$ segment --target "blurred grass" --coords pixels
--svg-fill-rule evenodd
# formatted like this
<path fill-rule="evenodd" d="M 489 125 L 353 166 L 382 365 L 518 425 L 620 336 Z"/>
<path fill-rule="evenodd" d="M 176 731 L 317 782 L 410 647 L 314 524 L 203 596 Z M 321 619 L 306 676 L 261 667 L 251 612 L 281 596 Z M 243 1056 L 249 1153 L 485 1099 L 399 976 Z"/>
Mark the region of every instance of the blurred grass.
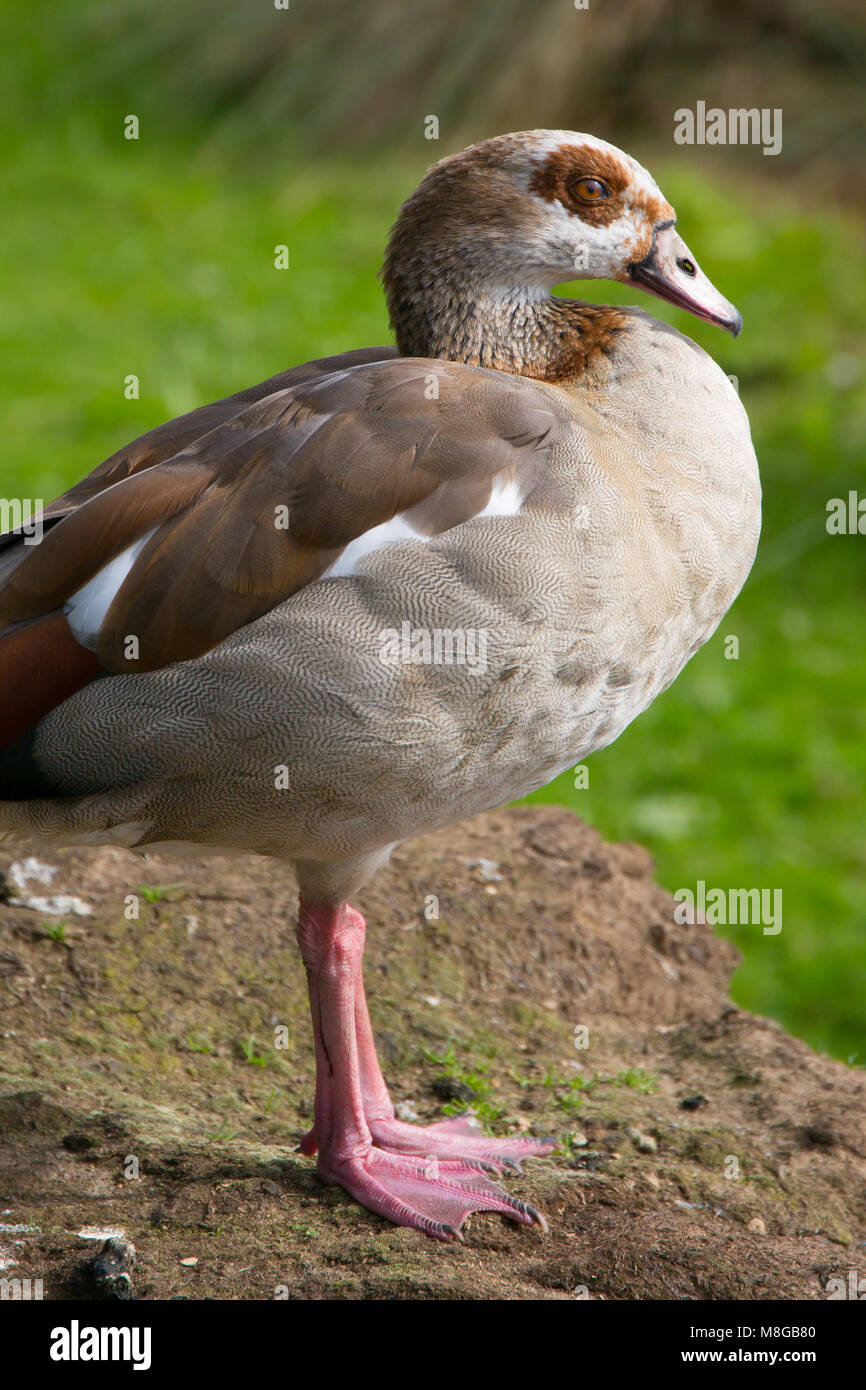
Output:
<path fill-rule="evenodd" d="M 680 160 L 653 171 L 678 209 L 683 234 L 713 279 L 744 313 L 746 331 L 736 343 L 653 300 L 643 304 L 698 339 L 738 381 L 751 419 L 765 487 L 765 533 L 753 577 L 718 633 L 664 697 L 611 748 L 590 760 L 590 789 L 578 792 L 564 776 L 534 799 L 567 802 L 609 836 L 639 838 L 656 852 L 661 879 L 671 888 L 695 885 L 782 888 L 785 929 L 773 938 L 750 926 L 729 931 L 745 954 L 734 997 L 837 1056 L 866 1058 L 863 1000 L 866 906 L 862 797 L 866 757 L 863 659 L 864 539 L 826 536 L 826 500 L 858 486 L 865 410 L 858 344 L 866 307 L 866 281 L 856 226 L 824 208 L 795 208 L 756 183 L 725 182 Z M 288 149 L 264 170 L 222 160 L 219 170 L 178 142 L 130 141 L 74 114 L 68 121 L 23 123 L 6 148 L 5 206 L 0 235 L 6 278 L 0 327 L 4 495 L 50 498 L 125 441 L 170 416 L 244 386 L 300 360 L 390 338 L 377 273 L 387 230 L 399 203 L 442 147 L 425 146 L 416 161 L 296 161 Z M 584 297 L 637 303 L 641 296 L 603 285 L 574 287 Z M 740 660 L 724 660 L 723 635 L 739 636 Z M 289 245 L 291 269 L 274 270 L 276 244 Z M 140 400 L 124 399 L 124 378 L 140 377 Z"/>
<path fill-rule="evenodd" d="M 294 1 L 279 10 L 271 0 L 86 0 L 60 7 L 48 0 L 0 0 L 0 14 L 9 37 L 0 47 L 0 73 L 14 109 L 39 122 L 46 118 L 45 72 L 49 73 L 54 108 L 89 109 L 107 132 L 117 110 L 134 111 L 163 142 L 185 137 L 265 165 L 283 147 L 287 133 L 309 157 L 340 150 L 375 151 L 413 148 L 427 113 L 440 119 L 443 137 L 453 149 L 502 130 L 546 127 L 601 131 L 622 147 L 671 148 L 673 112 L 701 98 L 723 106 L 784 109 L 784 157 L 768 159 L 759 176 L 768 184 L 801 173 L 812 192 L 832 190 L 840 199 L 863 199 L 866 188 L 862 151 L 866 120 L 862 89 L 866 28 L 861 0 L 690 0 L 625 0 L 578 9 L 568 0 L 438 0 Z M 716 151 L 716 161 L 751 167 L 755 150 L 734 146 Z"/>

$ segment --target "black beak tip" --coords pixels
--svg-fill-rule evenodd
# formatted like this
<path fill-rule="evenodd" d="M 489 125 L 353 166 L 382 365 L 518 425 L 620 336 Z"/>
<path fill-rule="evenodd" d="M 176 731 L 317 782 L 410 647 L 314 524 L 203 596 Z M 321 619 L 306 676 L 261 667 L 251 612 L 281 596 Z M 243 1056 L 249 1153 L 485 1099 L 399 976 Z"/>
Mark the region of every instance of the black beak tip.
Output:
<path fill-rule="evenodd" d="M 737 338 L 742 331 L 743 325 L 742 315 L 735 309 L 729 325 L 729 330 L 733 338 Z"/>

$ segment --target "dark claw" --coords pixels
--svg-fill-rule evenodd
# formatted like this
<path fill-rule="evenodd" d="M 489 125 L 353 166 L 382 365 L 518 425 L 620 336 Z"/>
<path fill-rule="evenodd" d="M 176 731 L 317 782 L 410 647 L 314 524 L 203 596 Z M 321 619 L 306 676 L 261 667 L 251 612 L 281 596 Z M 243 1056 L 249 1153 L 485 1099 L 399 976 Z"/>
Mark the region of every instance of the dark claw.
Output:
<path fill-rule="evenodd" d="M 522 1161 L 508 1157 L 498 1157 L 496 1161 L 500 1163 L 510 1172 L 516 1174 L 520 1174 L 523 1172 L 521 1162 Z"/>
<path fill-rule="evenodd" d="M 526 1213 L 530 1216 L 534 1223 L 537 1224 L 543 1233 L 547 1234 L 549 1230 L 548 1224 L 543 1214 L 532 1206 L 525 1204 Z"/>
<path fill-rule="evenodd" d="M 528 1219 L 530 1223 L 538 1225 L 543 1233 L 547 1233 L 549 1228 L 546 1220 L 542 1213 L 533 1207 L 519 1199 L 512 1199 L 512 1208 L 515 1213 Z"/>
<path fill-rule="evenodd" d="M 501 1174 L 502 1170 L 500 1159 L 478 1158 L 465 1160 L 466 1165 L 479 1171 L 484 1173 L 491 1174 L 495 1176 Z"/>
<path fill-rule="evenodd" d="M 460 1230 L 450 1225 L 443 1223 L 435 1223 L 433 1230 L 434 1234 L 440 1237 L 449 1240 L 456 1240 L 462 1244 L 466 1242 Z"/>

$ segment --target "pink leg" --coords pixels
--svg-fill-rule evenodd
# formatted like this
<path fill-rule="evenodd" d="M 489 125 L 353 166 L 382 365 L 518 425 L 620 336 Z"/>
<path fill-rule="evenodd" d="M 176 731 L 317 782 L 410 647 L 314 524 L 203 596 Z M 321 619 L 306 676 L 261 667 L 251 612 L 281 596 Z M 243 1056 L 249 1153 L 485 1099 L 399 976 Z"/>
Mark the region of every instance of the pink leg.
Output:
<path fill-rule="evenodd" d="M 536 1141 L 491 1141 L 473 1131 L 468 1137 L 464 1121 L 449 1121 L 423 1130 L 397 1122 L 376 1057 L 360 976 L 366 924 L 362 917 L 345 903 L 334 909 L 300 903 L 298 937 L 308 977 L 316 1051 L 317 1081 L 314 1125 L 302 1148 L 319 1152 L 317 1170 L 325 1182 L 341 1185 L 366 1207 L 399 1224 L 411 1226 L 447 1241 L 459 1236 L 459 1227 L 473 1210 L 495 1210 L 523 1224 L 546 1224 L 538 1213 L 491 1182 L 480 1169 L 493 1144 L 527 1145 L 519 1153 L 549 1151 Z"/>
<path fill-rule="evenodd" d="M 477 1164 L 483 1169 L 500 1172 L 507 1168 L 519 1171 L 522 1158 L 550 1153 L 554 1143 L 530 1137 L 497 1139 L 486 1136 L 470 1118 L 461 1116 L 424 1126 L 402 1122 L 396 1119 L 394 1107 L 379 1065 L 367 1006 L 362 973 L 359 969 L 356 988 L 355 1020 L 365 1117 L 376 1145 L 393 1152 L 422 1156 L 427 1159 L 462 1160 Z"/>
<path fill-rule="evenodd" d="M 359 969 L 356 983 L 355 1006 L 355 1023 L 365 1114 L 369 1125 L 385 1121 L 394 1121 L 395 1111 L 380 1068 L 367 1005 L 362 970 Z"/>
<path fill-rule="evenodd" d="M 396 1124 L 394 1108 L 379 1065 L 365 995 L 362 971 L 358 970 L 355 999 L 355 1026 L 361 1087 L 367 1124 L 390 1122 Z M 302 1152 L 312 1156 L 317 1150 L 317 1134 L 321 1128 L 316 1121 L 303 1138 L 299 1146 Z M 311 1008 L 313 1006 L 313 983 L 310 987 Z"/>

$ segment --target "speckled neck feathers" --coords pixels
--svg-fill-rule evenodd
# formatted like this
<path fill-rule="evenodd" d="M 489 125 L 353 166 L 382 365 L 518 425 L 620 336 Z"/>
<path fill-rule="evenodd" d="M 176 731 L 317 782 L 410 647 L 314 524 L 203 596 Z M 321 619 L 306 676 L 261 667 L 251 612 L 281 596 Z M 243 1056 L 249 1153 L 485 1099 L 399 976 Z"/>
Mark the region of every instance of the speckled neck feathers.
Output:
<path fill-rule="evenodd" d="M 620 333 L 628 327 L 629 316 L 614 308 L 558 298 L 546 293 L 531 297 L 517 288 L 512 293 L 474 288 L 456 272 L 453 281 L 440 281 L 417 295 L 408 280 L 398 274 L 387 285 L 391 321 L 400 353 L 405 356 L 439 358 L 490 368 L 554 383 L 573 382 L 592 374 L 600 356 L 610 356 Z"/>

